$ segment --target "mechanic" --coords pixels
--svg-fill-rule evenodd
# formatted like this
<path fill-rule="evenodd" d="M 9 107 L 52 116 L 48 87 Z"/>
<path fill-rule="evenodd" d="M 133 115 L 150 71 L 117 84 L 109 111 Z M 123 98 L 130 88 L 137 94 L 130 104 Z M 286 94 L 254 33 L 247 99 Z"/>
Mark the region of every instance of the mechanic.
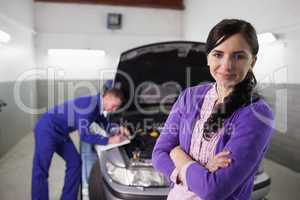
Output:
<path fill-rule="evenodd" d="M 81 158 L 75 147 L 69 135 L 73 131 L 78 130 L 81 140 L 88 143 L 102 145 L 119 143 L 125 140 L 128 135 L 128 130 L 125 128 L 119 128 L 119 132 L 110 137 L 106 137 L 99 134 L 93 134 L 89 129 L 90 124 L 95 122 L 108 131 L 109 125 L 106 117 L 106 113 L 115 112 L 121 105 L 124 97 L 120 89 L 112 88 L 105 91 L 103 95 L 98 94 L 95 96 L 88 96 L 76 98 L 55 106 L 42 115 L 38 121 L 34 129 L 35 145 L 32 174 L 32 199 L 37 200 L 45 200 L 49 199 L 48 184 L 48 173 L 52 158 L 54 153 L 56 153 L 65 160 L 66 165 L 64 185 L 61 197 L 64 200 L 73 200 L 77 199 L 79 188 L 81 181 Z"/>

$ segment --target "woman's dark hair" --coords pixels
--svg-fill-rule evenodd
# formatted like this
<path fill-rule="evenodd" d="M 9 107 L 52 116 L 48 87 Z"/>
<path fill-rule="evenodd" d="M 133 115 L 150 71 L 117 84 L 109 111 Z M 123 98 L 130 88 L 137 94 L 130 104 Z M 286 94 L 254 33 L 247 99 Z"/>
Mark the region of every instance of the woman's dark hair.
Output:
<path fill-rule="evenodd" d="M 239 83 L 235 86 L 233 90 L 228 96 L 224 98 L 224 102 L 215 106 L 212 113 L 205 123 L 204 126 L 204 139 L 209 140 L 215 132 L 216 133 L 224 124 L 224 120 L 232 115 L 234 111 L 243 106 L 250 104 L 254 100 L 256 100 L 260 98 L 259 94 L 254 90 L 256 86 L 257 82 L 252 70 L 249 70 L 244 80 Z M 257 55 L 259 48 L 256 31 L 253 26 L 249 23 L 243 20 L 235 19 L 224 19 L 216 25 L 212 29 L 209 34 L 206 43 L 206 51 L 207 55 L 216 47 L 233 35 L 238 33 L 242 35 L 247 42 L 250 47 L 252 55 L 255 56 Z"/>

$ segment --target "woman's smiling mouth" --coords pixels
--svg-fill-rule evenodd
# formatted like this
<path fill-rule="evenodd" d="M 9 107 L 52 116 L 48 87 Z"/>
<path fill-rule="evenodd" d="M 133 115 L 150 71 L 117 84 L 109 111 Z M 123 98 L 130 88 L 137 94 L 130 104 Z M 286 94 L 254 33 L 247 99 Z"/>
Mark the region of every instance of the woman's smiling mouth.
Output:
<path fill-rule="evenodd" d="M 231 79 L 235 77 L 237 75 L 233 74 L 223 73 L 218 73 L 219 75 L 220 76 L 226 79 Z"/>

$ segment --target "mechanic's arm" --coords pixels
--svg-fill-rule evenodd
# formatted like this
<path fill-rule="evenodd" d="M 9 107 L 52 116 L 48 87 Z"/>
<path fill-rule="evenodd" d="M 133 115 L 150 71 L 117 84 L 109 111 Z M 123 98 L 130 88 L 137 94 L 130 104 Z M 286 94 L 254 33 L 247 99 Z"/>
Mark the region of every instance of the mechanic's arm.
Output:
<path fill-rule="evenodd" d="M 88 128 L 81 126 L 79 129 L 80 135 L 80 139 L 85 142 L 92 144 L 102 145 L 111 144 L 115 144 L 120 143 L 127 139 L 128 138 L 126 134 L 125 136 L 125 133 L 121 132 L 110 137 L 105 137 L 98 134 L 91 133 Z"/>
<path fill-rule="evenodd" d="M 97 144 L 98 145 L 104 145 L 108 144 L 109 140 L 109 138 L 104 136 L 100 134 L 96 134 L 90 131 L 90 126 L 91 124 L 89 119 L 90 117 L 90 113 L 77 113 L 76 117 L 77 127 L 79 132 L 80 138 L 80 140 L 93 145 Z M 96 123 L 99 123 L 102 128 L 103 126 L 106 130 L 108 126 L 108 124 L 107 119 L 103 117 Z"/>
<path fill-rule="evenodd" d="M 88 120 L 83 116 L 80 116 L 79 124 L 78 126 L 78 130 L 80 135 L 80 139 L 85 142 L 95 145 L 95 144 L 100 145 L 104 145 L 108 144 L 109 138 L 107 137 L 101 136 L 103 135 L 93 133 L 89 131 L 90 124 Z"/>
<path fill-rule="evenodd" d="M 105 137 L 99 134 L 95 134 L 91 132 L 90 132 L 89 128 L 91 124 L 90 124 L 88 119 L 88 115 L 79 115 L 78 118 L 78 128 L 80 135 L 80 139 L 85 142 L 92 144 L 102 145 L 111 144 L 116 144 L 122 142 L 127 139 L 128 130 L 122 126 L 118 128 L 118 132 L 112 136 L 110 137 Z M 105 131 L 111 131 L 112 125 L 105 119 L 107 118 L 103 118 L 99 121 L 101 121 L 101 126 L 105 127 Z"/>
<path fill-rule="evenodd" d="M 188 156 L 181 153 L 179 158 L 174 160 L 174 162 L 179 171 L 188 163 L 188 166 L 186 170 L 184 179 L 189 189 L 203 199 L 210 200 L 226 199 L 235 189 L 251 175 L 258 166 L 262 158 L 271 137 L 273 124 L 273 115 L 269 108 L 265 105 L 254 104 L 254 105 L 246 107 L 239 117 L 233 134 L 224 148 L 231 152 L 230 157 L 231 161 L 229 166 L 226 168 L 222 168 L 212 173 L 203 166 L 196 162 L 190 162 Z"/>

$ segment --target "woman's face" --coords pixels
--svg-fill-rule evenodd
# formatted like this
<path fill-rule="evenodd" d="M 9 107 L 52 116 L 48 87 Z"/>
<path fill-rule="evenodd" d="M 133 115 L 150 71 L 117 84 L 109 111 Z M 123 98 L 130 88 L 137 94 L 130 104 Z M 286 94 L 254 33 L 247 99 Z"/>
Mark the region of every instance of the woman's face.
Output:
<path fill-rule="evenodd" d="M 249 69 L 253 67 L 256 61 L 256 57 L 252 55 L 250 47 L 247 42 L 241 34 L 234 34 L 212 50 L 208 55 L 208 64 L 210 68 L 210 72 L 214 79 L 216 80 L 217 84 L 226 88 L 231 88 L 233 87 L 244 79 Z"/>

